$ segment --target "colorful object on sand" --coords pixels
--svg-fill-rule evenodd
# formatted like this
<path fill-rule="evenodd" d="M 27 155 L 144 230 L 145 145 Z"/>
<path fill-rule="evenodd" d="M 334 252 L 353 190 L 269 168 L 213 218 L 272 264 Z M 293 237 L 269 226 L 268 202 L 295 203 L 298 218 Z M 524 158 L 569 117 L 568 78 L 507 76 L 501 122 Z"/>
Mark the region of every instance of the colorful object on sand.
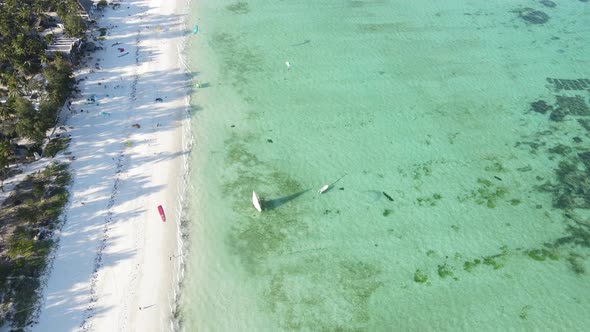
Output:
<path fill-rule="evenodd" d="M 162 206 L 163 205 L 158 205 L 158 211 L 160 215 L 163 222 L 166 222 L 166 218 L 164 210 Z"/>
<path fill-rule="evenodd" d="M 198 25 L 195 25 L 193 29 L 193 33 L 196 34 L 198 33 Z"/>

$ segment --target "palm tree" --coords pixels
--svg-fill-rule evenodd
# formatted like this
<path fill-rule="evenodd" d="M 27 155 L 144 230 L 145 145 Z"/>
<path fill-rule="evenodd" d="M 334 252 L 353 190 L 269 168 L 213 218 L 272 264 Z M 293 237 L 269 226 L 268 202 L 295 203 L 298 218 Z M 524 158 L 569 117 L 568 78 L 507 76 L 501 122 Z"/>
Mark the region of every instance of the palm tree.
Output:
<path fill-rule="evenodd" d="M 6 120 L 12 117 L 13 115 L 13 110 L 4 103 L 0 103 L 0 139 L 3 137 L 7 136 L 6 133 L 7 126 L 10 131 L 12 124 L 13 123 L 8 123 L 8 125 Z"/>
<path fill-rule="evenodd" d="M 14 154 L 14 152 L 10 143 L 8 140 L 0 141 L 0 190 L 4 191 L 3 185 L 6 174 L 8 170 L 10 161 L 10 157 Z"/>
<path fill-rule="evenodd" d="M 4 103 L 1 103 L 0 106 L 0 120 L 4 120 L 3 121 L 13 116 L 13 110 Z"/>
<path fill-rule="evenodd" d="M 12 74 L 9 74 L 7 86 L 8 86 L 8 95 L 9 97 L 13 97 L 15 98 L 21 96 L 22 94 L 20 90 L 21 83 L 20 81 L 22 78 L 15 73 L 10 73 Z"/>

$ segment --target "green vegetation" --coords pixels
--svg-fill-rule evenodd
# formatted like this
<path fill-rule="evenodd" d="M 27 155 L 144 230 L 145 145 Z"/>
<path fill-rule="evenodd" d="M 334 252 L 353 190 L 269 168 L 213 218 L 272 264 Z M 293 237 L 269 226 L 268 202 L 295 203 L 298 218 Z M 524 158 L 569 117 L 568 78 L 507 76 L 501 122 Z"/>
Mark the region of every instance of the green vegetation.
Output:
<path fill-rule="evenodd" d="M 12 156 L 13 152 L 12 147 L 9 141 L 7 140 L 3 140 L 1 141 L 0 142 L 0 181 L 3 181 L 6 172 L 7 172 L 10 161 L 10 159 Z"/>
<path fill-rule="evenodd" d="M 226 9 L 234 13 L 235 14 L 247 14 L 250 10 L 247 2 L 236 2 L 236 3 L 226 6 Z"/>
<path fill-rule="evenodd" d="M 16 132 L 19 136 L 29 138 L 38 141 L 42 140 L 45 136 L 46 127 L 43 122 L 45 122 L 41 114 L 34 107 L 30 101 L 21 97 L 17 97 L 14 101 L 14 106 L 15 112 L 19 120 L 16 124 L 15 129 Z"/>
<path fill-rule="evenodd" d="M 477 259 L 472 260 L 474 261 L 465 261 L 464 264 L 464 270 L 468 272 L 471 272 L 473 268 L 478 266 L 481 262 L 481 260 Z"/>
<path fill-rule="evenodd" d="M 584 163 L 583 154 L 573 155 L 559 162 L 558 168 L 554 170 L 556 182 L 554 183 L 548 181 L 536 188 L 542 192 L 550 192 L 552 195 L 552 207 L 563 210 L 578 208 L 586 209 L 590 207 L 590 193 L 587 189 L 590 185 L 590 177 L 587 176 L 588 168 Z"/>
<path fill-rule="evenodd" d="M 433 175 L 432 174 L 432 167 L 433 161 L 429 161 L 421 164 L 415 164 L 413 165 L 414 169 L 412 171 L 412 178 L 415 180 L 420 180 L 424 177 Z"/>
<path fill-rule="evenodd" d="M 418 269 L 417 269 L 414 274 L 414 281 L 418 283 L 424 283 L 428 280 L 428 276 L 422 271 Z"/>
<path fill-rule="evenodd" d="M 107 0 L 100 0 L 97 4 L 97 8 L 100 10 L 102 10 L 108 6 L 108 4 Z"/>
<path fill-rule="evenodd" d="M 65 149 L 68 145 L 71 139 L 67 138 L 58 138 L 50 141 L 45 148 L 44 152 L 46 156 L 50 156 L 53 157 L 60 151 Z"/>
<path fill-rule="evenodd" d="M 493 172 L 497 173 L 502 172 L 506 172 L 506 170 L 500 161 L 496 158 L 488 158 L 488 159 L 492 164 L 485 167 L 484 170 L 489 172 Z"/>
<path fill-rule="evenodd" d="M 19 95 L 9 98 L 6 103 L 6 107 L 12 109 L 12 116 L 6 120 L 16 124 L 14 125 L 15 134 L 21 137 L 26 137 L 38 142 L 46 137 L 46 131 L 54 125 L 57 113 L 60 107 L 70 92 L 74 84 L 71 65 L 61 57 L 57 57 L 42 71 L 47 81 L 47 95 L 41 99 L 37 111 L 30 101 Z"/>
<path fill-rule="evenodd" d="M 66 35 L 79 38 L 83 37 L 87 28 L 85 21 L 79 16 L 74 13 L 68 14 L 63 18 L 64 22 L 64 28 Z"/>
<path fill-rule="evenodd" d="M 68 199 L 68 194 L 66 187 L 70 181 L 67 165 L 54 163 L 49 166 L 42 172 L 29 176 L 19 184 L 13 193 L 5 201 L 0 210 L 0 222 L 3 226 L 0 230 L 0 237 L 4 239 L 4 244 L 0 252 L 0 291 L 3 295 L 0 305 L 0 324 L 10 321 L 12 330 L 20 330 L 29 324 L 38 298 L 37 290 L 40 285 L 39 279 L 46 267 L 46 259 L 53 245 L 53 233 L 59 226 L 58 218 Z"/>
<path fill-rule="evenodd" d="M 497 258 L 501 257 L 501 255 L 496 255 L 492 256 L 484 256 L 483 259 L 483 264 L 490 266 L 492 266 L 495 270 L 500 268 L 503 267 L 503 264 L 498 261 Z"/>
<path fill-rule="evenodd" d="M 438 273 L 439 277 L 444 278 L 448 277 L 449 276 L 453 277 L 453 273 L 447 265 L 446 263 L 442 265 L 438 265 Z"/>
<path fill-rule="evenodd" d="M 464 195 L 458 197 L 459 201 L 465 201 L 469 199 L 473 199 L 477 204 L 481 205 L 485 205 L 489 208 L 495 208 L 498 201 L 504 198 L 508 192 L 506 188 L 501 186 L 496 186 L 490 181 L 486 179 L 478 178 L 477 183 L 481 186 L 476 190 L 472 190 L 470 194 Z"/>
<path fill-rule="evenodd" d="M 583 263 L 583 258 L 582 256 L 575 253 L 571 252 L 568 257 L 567 260 L 570 265 L 570 267 L 573 272 L 577 274 L 585 274 L 585 269 Z"/>
<path fill-rule="evenodd" d="M 552 260 L 557 260 L 559 259 L 559 255 L 558 255 L 556 250 L 549 250 L 544 248 L 542 249 L 535 249 L 527 250 L 526 253 L 529 257 L 535 260 L 539 261 L 543 261 L 547 258 L 549 258 Z"/>
<path fill-rule="evenodd" d="M 425 205 L 434 206 L 437 204 L 437 201 L 442 199 L 442 197 L 440 194 L 436 193 L 429 197 L 418 197 L 417 200 L 418 205 L 423 206 Z"/>
<path fill-rule="evenodd" d="M 528 305 L 524 305 L 526 306 L 523 306 L 519 314 L 519 318 L 523 319 L 524 320 L 528 319 L 528 313 L 532 306 Z"/>
<path fill-rule="evenodd" d="M 15 162 L 15 146 L 9 142 L 14 138 L 28 138 L 34 142 L 27 152 L 28 157 L 35 151 L 40 153 L 39 144 L 46 138 L 46 132 L 55 125 L 58 111 L 70 94 L 75 83 L 71 64 L 57 54 L 53 60 L 48 59 L 45 53 L 47 46 L 55 38 L 51 33 L 42 38 L 39 33 L 57 24 L 45 13 L 56 12 L 65 25 L 65 35 L 83 37 L 86 27 L 78 12 L 77 0 L 16 1 L 4 1 L 0 7 L 0 97 L 6 100 L 0 104 L 0 188 L 9 173 L 8 165 Z M 53 155 L 61 147 L 49 144 L 49 154 Z"/>
<path fill-rule="evenodd" d="M 77 0 L 48 0 L 46 1 L 5 1 L 0 8 L 0 91 L 0 97 L 5 97 L 6 101 L 0 108 L 0 139 L 9 139 L 17 137 L 29 138 L 37 142 L 45 138 L 45 133 L 55 122 L 57 111 L 70 93 L 74 83 L 71 65 L 59 56 L 52 60 L 48 59 L 45 53 L 47 42 L 53 41 L 53 35 L 43 38 L 38 33 L 56 24 L 44 13 L 56 11 L 64 23 L 66 35 L 82 37 L 86 28 L 79 15 Z M 38 103 L 38 108 L 33 107 L 33 103 Z"/>

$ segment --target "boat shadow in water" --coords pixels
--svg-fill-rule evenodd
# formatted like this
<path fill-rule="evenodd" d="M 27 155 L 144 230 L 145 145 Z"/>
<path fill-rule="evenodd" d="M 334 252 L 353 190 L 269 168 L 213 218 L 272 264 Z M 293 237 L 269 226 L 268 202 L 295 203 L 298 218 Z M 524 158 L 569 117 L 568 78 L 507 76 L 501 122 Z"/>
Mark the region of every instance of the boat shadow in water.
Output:
<path fill-rule="evenodd" d="M 274 199 L 265 199 L 263 202 L 263 210 L 268 210 L 268 211 L 276 209 L 292 200 L 293 200 L 303 194 L 311 190 L 312 189 L 307 189 L 293 194 L 281 197 Z"/>

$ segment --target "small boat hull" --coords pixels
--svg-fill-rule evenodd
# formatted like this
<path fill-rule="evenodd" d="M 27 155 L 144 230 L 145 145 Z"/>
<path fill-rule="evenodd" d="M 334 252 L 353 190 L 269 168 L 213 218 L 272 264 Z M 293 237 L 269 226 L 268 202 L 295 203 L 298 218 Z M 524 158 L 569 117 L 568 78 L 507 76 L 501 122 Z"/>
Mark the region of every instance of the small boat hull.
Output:
<path fill-rule="evenodd" d="M 257 194 L 253 191 L 252 196 L 252 201 L 253 205 L 258 212 L 262 212 L 262 207 L 261 202 Z"/>

